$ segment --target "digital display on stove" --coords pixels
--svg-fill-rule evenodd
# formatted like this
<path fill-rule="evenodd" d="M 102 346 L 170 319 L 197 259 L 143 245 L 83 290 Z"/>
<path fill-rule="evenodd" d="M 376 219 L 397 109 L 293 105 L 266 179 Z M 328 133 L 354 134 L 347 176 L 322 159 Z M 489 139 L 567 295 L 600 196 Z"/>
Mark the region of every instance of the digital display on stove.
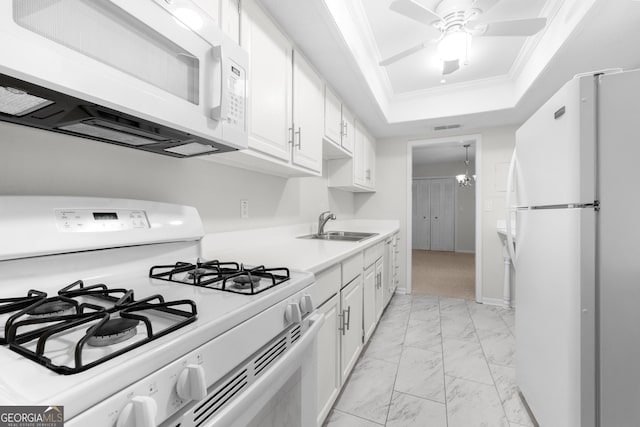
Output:
<path fill-rule="evenodd" d="M 93 216 L 96 221 L 111 220 L 118 220 L 118 216 L 117 213 L 113 212 L 95 212 L 94 211 Z"/>

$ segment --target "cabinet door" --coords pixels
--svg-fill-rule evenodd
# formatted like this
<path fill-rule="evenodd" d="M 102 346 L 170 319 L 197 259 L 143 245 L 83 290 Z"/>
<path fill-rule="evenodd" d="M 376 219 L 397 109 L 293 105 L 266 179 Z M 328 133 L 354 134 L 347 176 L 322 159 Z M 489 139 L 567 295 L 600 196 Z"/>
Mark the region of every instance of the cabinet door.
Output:
<path fill-rule="evenodd" d="M 360 123 L 356 121 L 355 132 L 355 146 L 353 158 L 353 183 L 365 186 L 367 185 L 365 174 L 366 163 L 365 159 L 366 155 L 366 146 L 365 133 L 364 129 Z"/>
<path fill-rule="evenodd" d="M 371 265 L 364 271 L 363 292 L 363 314 L 364 340 L 366 343 L 374 331 L 377 317 L 376 314 L 376 296 L 378 284 L 375 265 Z"/>
<path fill-rule="evenodd" d="M 382 286 L 383 290 L 383 310 L 390 300 L 393 285 L 394 275 L 393 263 L 394 255 L 394 242 L 395 236 L 385 242 L 385 249 L 383 263 L 384 263 L 383 280 Z"/>
<path fill-rule="evenodd" d="M 363 317 L 363 283 L 362 274 L 355 279 L 341 291 L 341 313 L 343 317 L 345 326 L 341 332 L 341 366 L 342 382 L 344 382 L 353 368 L 362 349 Z"/>
<path fill-rule="evenodd" d="M 295 51 L 293 63 L 293 91 L 294 97 L 293 104 L 294 108 L 293 121 L 294 131 L 293 154 L 292 160 L 294 164 L 318 172 L 322 171 L 322 155 L 323 119 L 323 82 L 305 59 L 299 53 Z"/>
<path fill-rule="evenodd" d="M 240 6 L 240 0 L 208 0 L 214 3 L 221 1 L 220 9 L 221 11 L 221 17 L 220 21 L 221 27 L 225 34 L 237 43 L 240 44 L 241 40 L 240 35 L 240 19 L 241 15 Z"/>
<path fill-rule="evenodd" d="M 333 93 L 329 87 L 325 85 L 324 100 L 324 138 L 338 146 L 340 145 L 343 132 L 341 113 L 341 103 L 337 96 Z"/>
<path fill-rule="evenodd" d="M 344 149 L 350 153 L 353 153 L 355 141 L 355 116 L 343 103 L 342 108 L 342 116 L 343 130 L 341 144 L 343 149 Z"/>
<path fill-rule="evenodd" d="M 317 377 L 318 381 L 317 396 L 317 406 L 318 410 L 317 421 L 318 426 L 322 425 L 340 391 L 341 383 L 340 358 L 340 332 L 338 328 L 341 327 L 340 322 L 340 296 L 336 294 L 317 310 L 318 314 L 324 316 L 325 322 L 318 334 L 317 341 Z"/>
<path fill-rule="evenodd" d="M 430 227 L 430 249 L 438 251 L 453 251 L 454 249 L 454 182 L 453 178 L 445 178 L 441 179 L 430 179 L 430 212 L 431 216 Z"/>
<path fill-rule="evenodd" d="M 375 188 L 375 184 L 376 146 L 376 142 L 371 136 L 367 134 L 366 137 L 366 143 L 365 147 L 366 151 L 365 163 L 366 161 L 365 173 L 365 177 L 367 180 L 367 186 L 371 188 Z"/>
<path fill-rule="evenodd" d="M 392 273 L 393 278 L 390 291 L 391 294 L 389 298 L 391 298 L 397 287 L 399 282 L 399 272 L 400 266 L 399 261 L 400 245 L 399 240 L 399 235 L 395 233 L 393 241 L 393 275 Z"/>
<path fill-rule="evenodd" d="M 384 290 L 385 286 L 384 273 L 385 272 L 384 265 L 384 258 L 379 258 L 375 264 L 375 275 L 377 284 L 376 288 L 375 299 L 375 319 L 376 323 L 381 317 L 384 306 Z"/>
<path fill-rule="evenodd" d="M 220 16 L 220 0 L 192 0 L 196 5 L 210 16 L 216 23 L 220 24 L 221 21 Z M 222 0 L 225 1 L 230 1 L 228 0 Z"/>
<path fill-rule="evenodd" d="M 256 150 L 283 160 L 289 163 L 291 156 L 290 146 L 292 109 L 292 48 L 289 41 L 254 0 L 246 0 L 242 2 L 243 33 L 242 42 L 249 52 L 249 83 L 250 87 L 248 105 L 249 147 Z"/>

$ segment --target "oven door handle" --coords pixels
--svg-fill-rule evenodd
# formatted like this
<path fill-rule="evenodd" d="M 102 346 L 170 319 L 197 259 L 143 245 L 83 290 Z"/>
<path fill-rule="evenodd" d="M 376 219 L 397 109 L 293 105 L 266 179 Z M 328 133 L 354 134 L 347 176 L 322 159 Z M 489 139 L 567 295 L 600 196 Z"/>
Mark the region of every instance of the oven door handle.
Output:
<path fill-rule="evenodd" d="M 306 352 L 315 340 L 321 327 L 323 326 L 325 319 L 323 315 L 315 313 L 309 316 L 310 326 L 301 339 L 295 343 L 287 353 L 279 360 L 263 375 L 219 412 L 202 427 L 225 427 L 243 424 L 236 424 L 249 414 L 250 409 L 262 398 L 274 392 L 274 382 L 279 380 L 283 382 L 305 362 Z M 315 366 L 311 374 L 316 375 Z"/>

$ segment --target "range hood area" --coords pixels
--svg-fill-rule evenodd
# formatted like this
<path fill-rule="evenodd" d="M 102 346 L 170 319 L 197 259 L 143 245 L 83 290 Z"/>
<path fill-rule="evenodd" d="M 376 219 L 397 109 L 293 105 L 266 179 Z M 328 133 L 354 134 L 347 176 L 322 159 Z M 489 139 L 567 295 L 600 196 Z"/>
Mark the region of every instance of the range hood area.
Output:
<path fill-rule="evenodd" d="M 0 73 L 0 120 L 70 135 L 82 137 L 127 147 L 180 158 L 232 151 L 236 149 L 217 142 L 121 112 L 9 76 Z"/>

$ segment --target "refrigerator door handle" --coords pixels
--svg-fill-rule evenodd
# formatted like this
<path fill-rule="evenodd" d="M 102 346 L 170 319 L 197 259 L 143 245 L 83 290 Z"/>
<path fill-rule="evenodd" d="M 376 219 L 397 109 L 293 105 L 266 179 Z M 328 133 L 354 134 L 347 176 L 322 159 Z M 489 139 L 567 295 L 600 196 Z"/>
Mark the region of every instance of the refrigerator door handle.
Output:
<path fill-rule="evenodd" d="M 507 178 L 506 193 L 506 230 L 507 246 L 514 270 L 515 270 L 515 245 L 511 231 L 512 231 L 512 224 L 511 217 L 514 210 L 511 205 L 511 200 L 513 183 L 513 179 L 515 175 L 516 159 L 516 148 L 514 148 L 511 159 Z"/>

